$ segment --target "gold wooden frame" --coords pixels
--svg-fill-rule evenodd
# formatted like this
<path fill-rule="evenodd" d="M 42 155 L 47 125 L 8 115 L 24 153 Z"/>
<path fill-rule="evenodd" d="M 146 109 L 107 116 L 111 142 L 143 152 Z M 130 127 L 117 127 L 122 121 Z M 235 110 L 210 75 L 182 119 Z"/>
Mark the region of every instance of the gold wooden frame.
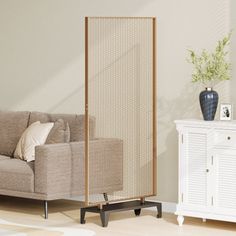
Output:
<path fill-rule="evenodd" d="M 153 48 L 153 56 L 152 60 L 153 66 L 152 64 L 153 72 L 153 102 L 152 100 L 153 106 L 153 193 L 149 195 L 146 195 L 128 198 L 123 198 L 119 200 L 111 200 L 108 202 L 128 201 L 134 199 L 139 199 L 143 200 L 148 197 L 156 196 L 157 192 L 157 132 L 156 99 L 157 99 L 156 90 L 157 85 L 156 81 L 157 77 L 156 72 L 156 39 L 156 17 L 85 17 L 85 125 L 85 182 L 85 205 L 88 206 L 98 205 L 101 209 L 103 205 L 108 203 L 106 201 L 96 202 L 90 202 L 89 199 L 89 118 L 88 95 L 88 39 L 88 22 L 89 18 L 127 18 L 145 18 L 152 19 L 152 24 L 153 42 L 152 40 Z"/>

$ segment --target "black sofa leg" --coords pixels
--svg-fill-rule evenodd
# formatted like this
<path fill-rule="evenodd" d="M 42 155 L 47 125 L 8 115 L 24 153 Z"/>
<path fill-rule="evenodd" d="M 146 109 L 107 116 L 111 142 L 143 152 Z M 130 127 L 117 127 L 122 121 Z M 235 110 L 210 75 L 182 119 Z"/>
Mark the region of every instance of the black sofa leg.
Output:
<path fill-rule="evenodd" d="M 103 193 L 104 200 L 106 201 L 106 204 L 109 204 L 108 194 L 107 193 Z"/>
<path fill-rule="evenodd" d="M 48 203 L 45 199 L 44 204 L 44 218 L 47 219 L 48 219 Z"/>

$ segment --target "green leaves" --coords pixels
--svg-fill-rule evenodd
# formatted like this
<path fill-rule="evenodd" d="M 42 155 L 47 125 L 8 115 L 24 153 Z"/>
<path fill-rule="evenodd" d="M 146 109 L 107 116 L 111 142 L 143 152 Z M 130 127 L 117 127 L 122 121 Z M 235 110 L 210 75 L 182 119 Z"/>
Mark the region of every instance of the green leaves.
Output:
<path fill-rule="evenodd" d="M 228 35 L 218 42 L 214 52 L 210 53 L 203 49 L 200 55 L 198 55 L 192 50 L 188 50 L 189 52 L 189 58 L 186 60 L 193 65 L 192 82 L 199 82 L 205 84 L 213 82 L 218 80 L 219 81 L 228 80 L 230 79 L 230 75 L 229 73 L 231 69 L 231 65 L 230 64 L 226 59 L 228 52 L 229 51 L 225 51 L 225 48 L 229 45 L 232 32 L 232 30 Z"/>

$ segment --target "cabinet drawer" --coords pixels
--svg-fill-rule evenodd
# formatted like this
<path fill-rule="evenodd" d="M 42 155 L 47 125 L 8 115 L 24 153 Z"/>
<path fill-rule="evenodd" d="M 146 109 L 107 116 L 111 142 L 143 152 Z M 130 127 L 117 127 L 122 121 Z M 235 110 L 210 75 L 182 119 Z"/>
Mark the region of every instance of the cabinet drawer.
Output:
<path fill-rule="evenodd" d="M 227 130 L 225 131 L 216 131 L 214 137 L 214 145 L 219 146 L 225 146 L 229 147 L 236 148 L 236 132 L 232 131 L 227 131 Z"/>

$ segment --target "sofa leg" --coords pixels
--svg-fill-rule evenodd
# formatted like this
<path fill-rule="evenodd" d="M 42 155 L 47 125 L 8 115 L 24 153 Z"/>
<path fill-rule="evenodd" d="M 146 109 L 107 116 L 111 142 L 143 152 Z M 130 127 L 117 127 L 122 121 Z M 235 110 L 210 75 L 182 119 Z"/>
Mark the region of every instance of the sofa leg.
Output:
<path fill-rule="evenodd" d="M 103 193 L 104 199 L 106 202 L 106 204 L 109 204 L 109 201 L 107 193 Z"/>
<path fill-rule="evenodd" d="M 48 203 L 45 199 L 44 204 L 44 218 L 47 219 L 48 219 Z"/>

